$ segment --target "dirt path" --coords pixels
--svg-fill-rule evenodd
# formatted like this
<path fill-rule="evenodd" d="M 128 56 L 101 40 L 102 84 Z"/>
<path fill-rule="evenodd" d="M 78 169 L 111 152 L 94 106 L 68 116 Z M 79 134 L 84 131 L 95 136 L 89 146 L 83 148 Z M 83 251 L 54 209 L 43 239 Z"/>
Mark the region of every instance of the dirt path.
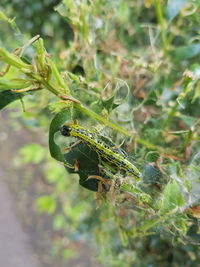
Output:
<path fill-rule="evenodd" d="M 0 117 L 0 267 L 39 267 L 43 266 L 38 257 L 31 243 L 31 238 L 30 233 L 24 230 L 24 225 L 22 226 L 23 221 L 17 209 L 17 202 L 16 197 L 11 189 L 10 184 L 12 184 L 12 178 L 17 176 L 18 174 L 12 169 L 10 161 L 12 161 L 13 156 L 13 152 L 21 145 L 22 141 L 16 137 L 13 136 L 12 130 L 8 126 L 10 121 L 7 119 L 6 112 L 1 112 Z M 19 194 L 21 193 L 19 190 Z"/>
<path fill-rule="evenodd" d="M 2 169 L 0 169 L 0 229 L 0 266 L 5 267 L 40 267 L 39 261 L 34 253 L 29 241 L 28 235 L 23 231 L 21 225 L 15 212 L 14 204 L 13 206 L 14 201 L 6 183 L 4 180 L 4 173 Z"/>
<path fill-rule="evenodd" d="M 18 131 L 14 131 L 10 125 L 13 121 L 9 117 L 6 112 L 1 112 L 0 115 L 0 267 L 65 267 L 69 266 L 78 267 L 96 267 L 101 265 L 96 264 L 92 248 L 87 243 L 75 242 L 75 247 L 78 248 L 79 255 L 78 257 L 67 261 L 63 260 L 58 257 L 53 258 L 51 254 L 52 243 L 57 236 L 52 227 L 52 222 L 49 216 L 42 214 L 37 214 L 35 210 L 35 199 L 38 193 L 38 187 L 42 182 L 42 175 L 35 166 L 30 165 L 22 169 L 15 169 L 12 165 L 13 160 L 17 155 L 19 148 L 28 143 L 39 143 L 41 136 L 22 128 Z M 35 179 L 24 180 L 24 176 L 27 170 Z M 26 185 L 23 184 L 25 180 Z"/>

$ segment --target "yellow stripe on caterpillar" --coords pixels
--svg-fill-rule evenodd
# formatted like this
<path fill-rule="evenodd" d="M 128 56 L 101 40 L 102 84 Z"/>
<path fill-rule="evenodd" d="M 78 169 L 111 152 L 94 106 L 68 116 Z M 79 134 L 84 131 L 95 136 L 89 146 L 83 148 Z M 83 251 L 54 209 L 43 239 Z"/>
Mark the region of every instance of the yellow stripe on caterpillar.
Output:
<path fill-rule="evenodd" d="M 113 148 L 106 143 L 101 140 L 98 135 L 83 127 L 78 125 L 77 122 L 72 122 L 64 124 L 61 129 L 61 134 L 64 136 L 71 136 L 76 137 L 87 144 L 88 145 L 94 150 L 95 150 L 102 160 L 105 160 L 114 165 L 119 169 L 124 171 L 128 174 L 132 176 L 136 179 L 139 179 L 141 176 L 141 174 L 137 167 L 127 159 L 125 155 L 113 150 Z"/>

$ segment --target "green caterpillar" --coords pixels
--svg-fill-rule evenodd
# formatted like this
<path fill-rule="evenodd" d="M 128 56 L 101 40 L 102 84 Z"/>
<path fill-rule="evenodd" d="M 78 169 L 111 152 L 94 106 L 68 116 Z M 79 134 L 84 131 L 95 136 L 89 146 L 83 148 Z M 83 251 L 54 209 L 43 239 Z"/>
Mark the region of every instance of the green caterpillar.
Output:
<path fill-rule="evenodd" d="M 84 142 L 88 145 L 93 149 L 95 150 L 102 160 L 105 160 L 109 162 L 115 166 L 119 169 L 124 171 L 128 174 L 132 176 L 136 179 L 138 179 L 142 176 L 140 172 L 135 165 L 129 161 L 125 155 L 115 150 L 110 146 L 101 140 L 98 135 L 80 126 L 72 121 L 72 122 L 64 124 L 61 129 L 61 134 L 64 136 L 71 136 L 79 138 L 80 140 Z"/>

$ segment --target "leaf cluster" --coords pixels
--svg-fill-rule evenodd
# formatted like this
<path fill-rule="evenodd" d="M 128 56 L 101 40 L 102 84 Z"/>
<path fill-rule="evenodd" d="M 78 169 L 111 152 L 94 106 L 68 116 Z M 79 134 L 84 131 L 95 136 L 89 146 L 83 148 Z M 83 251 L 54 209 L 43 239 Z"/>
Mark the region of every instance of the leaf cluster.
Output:
<path fill-rule="evenodd" d="M 20 99 L 26 112 L 23 121 L 28 126 L 43 127 L 49 134 L 49 148 L 51 156 L 63 165 L 80 163 L 78 170 L 68 168 L 66 175 L 63 166 L 51 163 L 54 168 L 49 166 L 47 157 L 47 181 L 54 190 L 38 199 L 37 203 L 41 211 L 52 215 L 55 229 L 70 236 L 70 230 L 76 235 L 84 231 L 95 236 L 100 251 L 99 260 L 108 266 L 149 266 L 168 266 L 172 264 L 192 266 L 200 261 L 198 252 L 199 238 L 198 226 L 199 210 L 199 156 L 200 78 L 199 54 L 200 50 L 198 21 L 199 19 L 199 2 L 182 0 L 166 2 L 161 0 L 149 1 L 78 1 L 64 0 L 55 9 L 66 22 L 73 33 L 73 39 L 67 46 L 59 45 L 59 51 L 55 48 L 53 57 L 47 52 L 42 38 L 37 36 L 25 41 L 12 39 L 17 43 L 12 48 L 1 40 L 0 57 L 1 66 L 0 91 L 0 109 L 10 105 L 15 108 L 16 116 L 22 116 L 18 106 L 14 101 Z M 115 173 L 109 181 L 109 190 L 105 194 L 106 185 L 97 197 L 98 212 L 93 209 L 91 192 L 78 189 L 77 182 L 74 178 L 78 174 L 80 184 L 93 191 L 98 191 L 98 182 L 88 178 L 92 174 L 100 175 L 99 159 L 95 151 L 82 144 L 75 146 L 67 153 L 63 152 L 66 140 L 60 140 L 59 130 L 65 121 L 78 118 L 81 124 L 91 129 L 95 126 L 97 131 L 104 131 L 105 136 L 110 136 L 117 147 L 122 144 L 122 149 L 135 158 L 134 163 L 143 171 L 143 178 L 139 183 Z M 19 31 L 15 23 L 2 13 L 0 18 L 13 31 Z M 30 161 L 39 164 L 25 148 L 21 153 L 25 164 Z M 38 151 L 40 162 L 45 159 L 44 154 L 35 145 L 27 150 Z M 109 173 L 111 166 L 104 166 Z"/>

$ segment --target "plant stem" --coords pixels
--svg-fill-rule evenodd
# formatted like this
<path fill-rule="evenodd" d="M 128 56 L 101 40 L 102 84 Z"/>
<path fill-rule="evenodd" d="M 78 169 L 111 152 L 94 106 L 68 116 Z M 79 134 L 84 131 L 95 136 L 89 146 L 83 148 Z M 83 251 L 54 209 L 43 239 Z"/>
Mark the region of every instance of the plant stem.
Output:
<path fill-rule="evenodd" d="M 25 69 L 28 71 L 34 70 L 33 69 L 32 65 L 27 64 L 22 61 L 19 57 L 13 54 L 8 52 L 3 48 L 0 47 L 0 58 L 1 58 L 8 64 L 16 67 L 20 69 Z"/>
<path fill-rule="evenodd" d="M 132 135 L 126 130 L 115 124 L 99 115 L 93 111 L 82 105 L 77 103 L 74 103 L 74 107 L 78 110 L 82 112 L 91 117 L 92 117 L 98 121 L 104 124 L 109 126 L 114 129 L 122 133 L 127 136 L 128 136 Z"/>
<path fill-rule="evenodd" d="M 32 72 L 28 74 L 27 75 L 36 80 L 40 83 L 43 84 L 45 88 L 57 96 L 61 93 L 58 89 L 54 88 L 49 82 L 45 81 L 45 79 L 44 79 L 40 76 Z"/>
<path fill-rule="evenodd" d="M 177 111 L 179 104 L 177 101 L 176 103 L 169 114 L 166 120 L 164 121 L 162 129 L 163 128 L 164 129 L 168 127 L 168 126 L 171 122 L 174 117 L 174 116 Z"/>
<path fill-rule="evenodd" d="M 28 76 L 35 80 L 41 84 L 48 90 L 55 95 L 60 98 L 64 96 L 66 96 L 66 98 L 70 99 L 70 91 L 66 90 L 67 91 L 63 92 L 63 83 L 56 67 L 53 63 L 51 66 L 53 65 L 53 72 L 56 77 L 59 86 L 51 85 L 50 81 L 46 80 L 41 75 L 34 72 L 34 67 L 31 65 L 25 63 L 17 56 L 13 54 L 8 52 L 4 49 L 0 47 L 0 57 L 8 64 L 17 68 L 22 72 Z M 100 115 L 96 113 L 90 109 L 81 104 L 77 102 L 73 101 L 73 104 L 74 108 L 78 110 L 104 124 L 129 137 L 131 136 L 131 132 L 128 131 L 124 129 L 118 125 L 106 119 Z M 135 139 L 138 143 L 143 145 L 150 149 L 160 151 L 162 149 L 140 138 L 135 137 Z"/>
<path fill-rule="evenodd" d="M 99 115 L 93 111 L 82 105 L 83 104 L 74 103 L 74 108 L 75 108 L 80 111 L 102 123 L 122 133 L 125 135 L 130 137 L 131 135 L 132 134 L 128 131 L 115 124 Z M 135 139 L 137 143 L 141 144 L 150 149 L 155 150 L 162 152 L 163 152 L 161 148 L 156 146 L 152 144 L 147 141 L 137 137 Z"/>
<path fill-rule="evenodd" d="M 162 44 L 165 55 L 167 52 L 167 39 L 165 30 L 165 26 L 164 23 L 162 10 L 161 5 L 161 0 L 154 0 L 154 2 L 157 18 L 161 28 L 161 32 Z"/>
<path fill-rule="evenodd" d="M 143 145 L 149 149 L 159 151 L 163 153 L 162 149 L 160 149 L 162 148 L 157 146 L 153 144 L 152 144 L 147 141 L 137 137 L 135 139 L 137 143 L 141 144 L 142 145 Z"/>

